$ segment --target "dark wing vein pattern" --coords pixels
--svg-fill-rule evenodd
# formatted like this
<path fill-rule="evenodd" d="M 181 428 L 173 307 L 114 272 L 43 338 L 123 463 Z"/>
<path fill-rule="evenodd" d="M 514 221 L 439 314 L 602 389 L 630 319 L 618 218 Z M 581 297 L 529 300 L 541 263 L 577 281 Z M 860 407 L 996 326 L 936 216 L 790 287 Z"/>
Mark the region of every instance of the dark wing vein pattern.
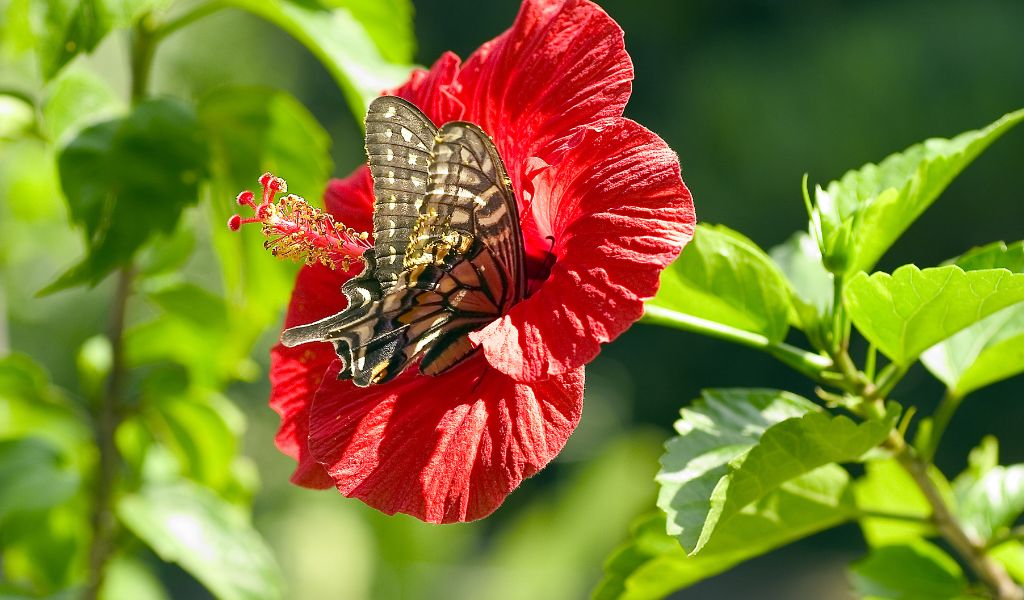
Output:
<path fill-rule="evenodd" d="M 339 377 L 350 378 L 359 386 L 388 381 L 419 359 L 421 373 L 439 375 L 469 357 L 474 349 L 467 335 L 503 314 L 524 296 L 523 248 L 516 202 L 504 166 L 490 138 L 472 123 L 452 122 L 437 130 L 412 104 L 387 97 L 373 101 L 367 120 L 367 147 L 375 184 L 375 247 L 367 252 L 364 272 L 341 287 L 349 303 L 344 311 L 314 323 L 286 330 L 281 338 L 286 347 L 310 341 L 330 341 L 346 364 Z M 396 123 L 410 133 L 414 147 L 402 147 L 410 158 L 418 140 L 431 149 L 425 156 L 423 170 L 410 163 L 401 177 L 387 165 L 388 144 L 379 140 Z M 423 177 L 423 191 L 418 194 L 415 178 Z M 404 228 L 404 241 L 392 232 Z M 428 141 L 417 136 L 433 130 Z M 390 179 L 408 184 L 404 189 Z"/>

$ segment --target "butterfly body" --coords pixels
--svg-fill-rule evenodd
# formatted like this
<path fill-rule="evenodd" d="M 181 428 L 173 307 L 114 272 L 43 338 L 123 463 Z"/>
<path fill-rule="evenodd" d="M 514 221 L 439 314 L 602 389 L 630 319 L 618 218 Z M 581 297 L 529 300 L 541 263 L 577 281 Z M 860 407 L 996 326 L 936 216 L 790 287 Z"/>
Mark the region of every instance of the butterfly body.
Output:
<path fill-rule="evenodd" d="M 501 316 L 525 296 L 523 244 L 517 205 L 506 170 L 492 141 L 476 124 L 455 121 L 438 128 L 411 103 L 388 95 L 371 102 L 367 117 L 366 149 L 374 182 L 374 246 L 364 253 L 364 271 L 341 286 L 349 305 L 341 312 L 316 322 L 288 329 L 281 336 L 286 347 L 313 341 L 330 341 L 345 364 L 338 378 L 350 378 L 360 387 L 391 380 L 418 360 L 421 373 L 435 376 L 455 366 L 476 352 L 467 335 Z"/>

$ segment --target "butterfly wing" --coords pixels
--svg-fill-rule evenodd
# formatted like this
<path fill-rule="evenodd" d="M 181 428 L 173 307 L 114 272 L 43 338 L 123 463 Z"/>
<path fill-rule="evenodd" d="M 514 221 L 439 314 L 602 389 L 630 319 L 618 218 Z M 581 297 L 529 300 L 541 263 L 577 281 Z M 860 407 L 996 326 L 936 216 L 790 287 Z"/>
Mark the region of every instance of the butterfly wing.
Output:
<path fill-rule="evenodd" d="M 365 121 L 366 131 L 365 147 L 374 184 L 373 234 L 376 263 L 375 277 L 386 288 L 393 284 L 403 269 L 403 258 L 425 194 L 429 162 L 437 128 L 416 106 L 397 96 L 380 96 L 370 103 Z"/>
<path fill-rule="evenodd" d="M 404 265 L 391 283 L 375 274 L 389 267 L 374 260 L 374 252 L 368 252 L 370 260 L 363 274 L 342 286 L 350 304 L 345 311 L 309 325 L 288 329 L 281 337 L 286 347 L 309 341 L 330 341 L 347 364 L 339 376 L 362 386 L 389 381 L 421 357 L 420 371 L 431 376 L 442 373 L 466 359 L 474 350 L 467 334 L 494 320 L 523 298 L 525 281 L 522 244 L 516 200 L 499 154 L 488 136 L 474 124 L 456 122 L 445 125 L 437 132 L 428 164 L 425 193 L 412 203 L 418 208 L 416 221 L 409 229 L 413 237 L 399 254 L 376 243 L 374 251 L 385 252 L 387 257 L 400 256 Z"/>

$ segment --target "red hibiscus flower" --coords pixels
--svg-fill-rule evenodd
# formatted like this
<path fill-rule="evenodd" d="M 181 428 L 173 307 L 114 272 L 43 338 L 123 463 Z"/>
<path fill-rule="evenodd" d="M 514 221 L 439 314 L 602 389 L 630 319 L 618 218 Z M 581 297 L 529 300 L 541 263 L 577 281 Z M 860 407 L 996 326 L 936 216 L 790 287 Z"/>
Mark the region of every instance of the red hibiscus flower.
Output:
<path fill-rule="evenodd" d="M 660 271 L 674 259 L 692 236 L 695 220 L 690 194 L 682 182 L 677 157 L 659 137 L 621 114 L 630 94 L 633 71 L 620 28 L 601 8 L 586 0 L 526 0 L 512 28 L 476 51 L 465 63 L 448 52 L 427 71 L 418 71 L 394 93 L 414 103 L 438 125 L 458 119 L 476 123 L 493 138 L 506 166 L 519 202 L 528 261 L 529 295 L 500 318 L 470 336 L 481 352 L 438 377 L 423 376 L 413 367 L 388 383 L 361 388 L 336 377 L 342 366 L 329 343 L 272 349 L 270 405 L 283 417 L 276 445 L 299 462 L 291 481 L 306 487 L 337 489 L 387 513 L 403 512 L 433 523 L 474 520 L 492 513 L 521 481 L 539 471 L 559 452 L 578 423 L 582 411 L 583 365 L 642 315 L 643 301 L 656 293 Z M 353 274 L 316 265 L 304 267 L 298 277 L 284 326 L 306 324 L 342 310 L 345 300 L 338 288 Z M 326 208 L 336 219 L 358 230 L 371 230 L 372 182 L 367 167 L 361 167 L 347 179 L 331 181 L 326 194 Z"/>

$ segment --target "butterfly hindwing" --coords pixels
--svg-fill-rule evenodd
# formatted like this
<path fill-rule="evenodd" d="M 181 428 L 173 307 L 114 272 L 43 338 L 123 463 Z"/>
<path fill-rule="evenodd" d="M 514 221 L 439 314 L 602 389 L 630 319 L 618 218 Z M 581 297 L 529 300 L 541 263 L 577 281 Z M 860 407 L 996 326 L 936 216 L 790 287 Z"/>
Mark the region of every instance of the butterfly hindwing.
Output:
<path fill-rule="evenodd" d="M 401 98 L 393 96 L 381 96 L 371 101 L 366 118 L 366 151 L 374 184 L 374 198 L 373 232 L 377 265 L 375 277 L 386 287 L 394 283 L 403 268 L 403 258 L 425 194 L 429 162 L 437 128 L 417 107 Z"/>

